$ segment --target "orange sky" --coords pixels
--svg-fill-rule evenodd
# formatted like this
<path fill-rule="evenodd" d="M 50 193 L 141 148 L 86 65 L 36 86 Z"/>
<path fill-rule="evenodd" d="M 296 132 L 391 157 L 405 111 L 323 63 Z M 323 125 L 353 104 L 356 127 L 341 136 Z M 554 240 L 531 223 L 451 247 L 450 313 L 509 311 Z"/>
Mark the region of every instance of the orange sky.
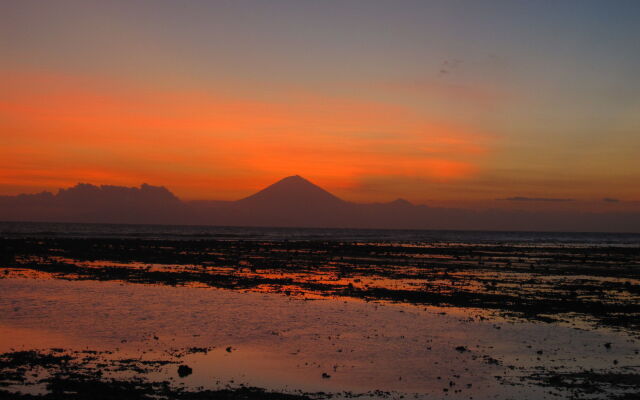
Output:
<path fill-rule="evenodd" d="M 390 2 L 356 1 L 345 4 L 281 0 L 273 2 L 173 2 L 164 0 L 128 2 L 62 0 L 55 2 L 24 1 L 0 3 L 0 196 L 54 190 L 81 182 L 132 186 L 146 183 L 165 186 L 184 199 L 239 199 L 288 175 L 301 175 L 345 199 L 359 202 L 390 201 L 400 197 L 433 205 L 480 208 L 640 210 L 640 116 L 640 56 L 637 47 L 639 7 L 628 4 L 607 7 L 594 1 L 578 7 L 570 2 L 551 8 L 532 2 L 514 4 L 466 2 L 464 7 L 448 2 L 405 2 L 401 8 Z"/>
<path fill-rule="evenodd" d="M 359 178 L 369 176 L 395 176 L 414 177 L 436 182 L 445 182 L 469 178 L 478 172 L 478 164 L 487 154 L 492 139 L 488 135 L 468 127 L 444 123 L 396 106 L 361 102 L 312 94 L 282 93 L 279 102 L 246 101 L 209 93 L 153 91 L 145 88 L 125 87 L 59 76 L 11 73 L 0 83 L 4 95 L 0 107 L 5 127 L 16 134 L 3 138 L 3 147 L 8 150 L 1 163 L 0 184 L 7 188 L 51 188 L 68 186 L 80 181 L 127 185 L 134 185 L 146 181 L 165 185 L 185 198 L 237 198 L 287 175 L 300 174 L 332 189 L 345 190 L 357 187 Z M 356 200 L 379 200 L 374 196 L 352 196 Z"/>

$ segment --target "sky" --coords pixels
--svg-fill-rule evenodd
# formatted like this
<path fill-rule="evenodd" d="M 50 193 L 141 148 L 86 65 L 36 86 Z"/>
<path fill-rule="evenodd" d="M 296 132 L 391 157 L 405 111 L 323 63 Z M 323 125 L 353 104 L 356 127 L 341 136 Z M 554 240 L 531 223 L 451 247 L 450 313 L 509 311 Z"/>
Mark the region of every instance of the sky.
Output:
<path fill-rule="evenodd" d="M 390 201 L 400 197 L 419 204 L 477 208 L 640 210 L 640 1 L 375 1 L 277 1 L 59 0 L 55 1 L 5 0 L 0 7 L 0 195 L 52 191 L 81 182 L 133 186 L 143 183 L 166 186 L 182 199 L 239 199 L 283 177 L 298 174 L 349 201 L 366 202 Z"/>

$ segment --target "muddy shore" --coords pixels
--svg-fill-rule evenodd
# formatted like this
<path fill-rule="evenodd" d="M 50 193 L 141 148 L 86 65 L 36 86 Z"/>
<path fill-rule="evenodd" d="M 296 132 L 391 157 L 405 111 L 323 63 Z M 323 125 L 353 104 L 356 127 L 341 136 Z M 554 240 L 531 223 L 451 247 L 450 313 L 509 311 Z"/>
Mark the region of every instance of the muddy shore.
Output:
<path fill-rule="evenodd" d="M 221 289 L 237 293 L 251 293 L 297 300 L 363 301 L 375 304 L 399 304 L 434 315 L 452 313 L 462 316 L 450 328 L 443 327 L 441 336 L 412 338 L 410 342 L 425 342 L 415 349 L 426 354 L 437 351 L 436 363 L 457 358 L 460 368 L 442 376 L 426 376 L 438 390 L 424 392 L 427 398 L 464 398 L 479 394 L 479 383 L 488 378 L 472 378 L 471 366 L 484 374 L 496 374 L 493 386 L 534 388 L 550 395 L 591 399 L 631 399 L 640 389 L 638 338 L 640 334 L 640 248 L 632 246 L 578 245 L 559 243 L 484 243 L 355 241 L 175 240 L 23 237 L 0 239 L 0 278 L 8 282 L 32 280 L 127 284 L 135 294 L 135 285 L 193 290 Z M 0 355 L 0 398 L 22 399 L 97 398 L 90 394 L 99 392 L 104 398 L 247 399 L 370 398 L 403 398 L 403 391 L 372 390 L 335 392 L 294 390 L 281 391 L 247 384 L 206 387 L 180 385 L 181 379 L 189 376 L 194 365 L 188 354 L 208 352 L 207 341 L 198 344 L 194 334 L 193 345 L 171 350 L 172 357 L 136 358 L 102 348 L 15 348 Z M 472 334 L 482 325 L 486 332 L 512 332 L 510 338 L 522 348 L 518 350 L 492 348 L 490 333 L 486 341 L 473 339 L 450 344 L 447 334 L 458 325 Z M 571 328 L 597 358 L 599 365 L 589 365 L 588 356 L 572 348 L 563 350 L 557 327 Z M 321 383 L 340 379 L 341 366 L 312 373 Z M 377 347 L 388 341 L 388 333 L 373 332 L 352 343 L 357 348 L 375 337 Z M 516 331 L 523 323 L 541 327 L 543 335 L 524 336 Z M 274 329 L 261 342 L 287 343 L 287 334 Z M 11 321 L 23 319 L 22 303 L 7 302 L 16 316 Z M 155 332 L 140 342 L 151 349 L 158 346 Z M 231 357 L 235 347 L 219 345 L 218 352 Z M 407 337 L 395 336 L 396 348 L 403 351 Z M 172 372 L 171 380 L 158 378 L 157 371 Z M 301 350 L 287 349 L 294 357 Z"/>

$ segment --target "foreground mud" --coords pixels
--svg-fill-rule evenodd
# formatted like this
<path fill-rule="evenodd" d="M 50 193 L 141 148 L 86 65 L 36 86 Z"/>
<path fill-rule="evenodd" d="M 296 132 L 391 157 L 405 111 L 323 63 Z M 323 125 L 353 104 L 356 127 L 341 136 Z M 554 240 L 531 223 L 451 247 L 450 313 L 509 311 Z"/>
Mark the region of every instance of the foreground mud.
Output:
<path fill-rule="evenodd" d="M 245 387 L 214 390 L 187 390 L 168 380 L 160 381 L 152 381 L 142 378 L 113 378 L 108 375 L 132 372 L 140 376 L 155 371 L 158 367 L 178 363 L 175 361 L 155 360 L 121 359 L 109 358 L 111 352 L 84 351 L 68 352 L 62 349 L 54 349 L 47 352 L 31 351 L 23 351 L 0 354 L 0 399 L 135 399 L 148 400 L 160 398 L 193 400 L 206 399 L 235 399 L 300 400 L 311 399 L 307 396 L 269 392 L 259 388 Z M 24 393 L 4 389 L 9 386 L 19 384 L 23 388 L 40 387 L 44 393 Z M 189 367 L 182 365 L 175 368 L 181 370 Z"/>
<path fill-rule="evenodd" d="M 9 238 L 0 241 L 0 398 L 22 399 L 43 398 L 227 399 L 384 398 L 474 398 L 517 399 L 537 398 L 634 399 L 639 391 L 640 250 L 635 246 L 580 245 L 553 243 L 358 242 L 330 241 L 82 239 L 73 238 Z"/>

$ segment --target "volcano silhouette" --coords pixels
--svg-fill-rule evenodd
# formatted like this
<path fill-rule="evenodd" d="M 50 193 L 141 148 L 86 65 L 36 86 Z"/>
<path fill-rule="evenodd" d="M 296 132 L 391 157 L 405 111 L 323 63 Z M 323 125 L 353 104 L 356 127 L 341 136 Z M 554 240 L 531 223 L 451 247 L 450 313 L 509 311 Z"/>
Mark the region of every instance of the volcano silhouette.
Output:
<path fill-rule="evenodd" d="M 305 221 L 314 220 L 314 225 L 329 226 L 340 226 L 340 222 L 347 214 L 351 204 L 337 197 L 300 176 L 296 175 L 287 177 L 246 198 L 233 202 L 232 209 L 233 219 L 242 221 L 249 224 L 289 226 L 298 226 Z"/>
<path fill-rule="evenodd" d="M 237 203 L 247 206 L 250 205 L 270 208 L 273 207 L 287 206 L 287 207 L 300 205 L 306 207 L 329 207 L 342 206 L 347 203 L 325 190 L 298 175 L 287 177 L 248 197 L 237 201 Z"/>

